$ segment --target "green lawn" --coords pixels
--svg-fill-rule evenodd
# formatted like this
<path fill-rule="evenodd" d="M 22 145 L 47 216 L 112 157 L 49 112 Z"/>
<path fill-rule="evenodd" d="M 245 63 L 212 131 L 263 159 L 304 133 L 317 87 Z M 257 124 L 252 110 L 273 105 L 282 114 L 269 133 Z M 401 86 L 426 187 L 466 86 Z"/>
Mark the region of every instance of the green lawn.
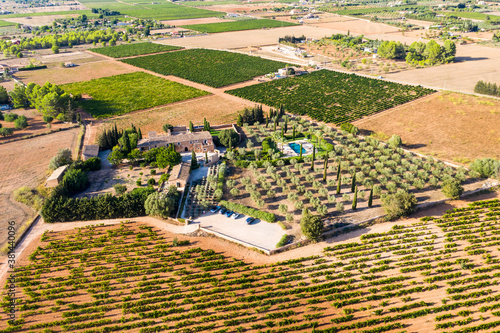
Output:
<path fill-rule="evenodd" d="M 292 26 L 298 25 L 297 24 L 289 22 L 280 21 L 267 19 L 257 19 L 253 20 L 244 20 L 240 21 L 226 22 L 206 24 L 198 24 L 181 26 L 184 28 L 201 32 L 214 33 L 226 32 L 230 31 L 253 30 L 255 29 L 270 28 Z"/>
<path fill-rule="evenodd" d="M 195 82 L 201 83 L 213 87 L 220 87 L 252 79 L 254 77 L 276 71 L 286 66 L 284 63 L 236 53 L 203 49 L 191 49 L 175 52 L 127 59 L 121 60 L 123 62 L 155 72 L 164 75 L 174 75 Z"/>
<path fill-rule="evenodd" d="M 180 47 L 144 42 L 145 43 L 126 44 L 115 46 L 91 49 L 93 50 L 91 51 L 101 54 L 115 58 L 117 58 L 155 53 L 174 50 L 183 49 Z"/>
<path fill-rule="evenodd" d="M 64 90 L 73 94 L 85 94 L 91 96 L 91 99 L 82 100 L 80 103 L 85 110 L 95 117 L 100 118 L 104 118 L 127 113 L 129 112 L 167 104 L 209 94 L 210 93 L 160 78 L 153 75 L 142 72 L 131 73 L 63 85 L 61 86 Z"/>

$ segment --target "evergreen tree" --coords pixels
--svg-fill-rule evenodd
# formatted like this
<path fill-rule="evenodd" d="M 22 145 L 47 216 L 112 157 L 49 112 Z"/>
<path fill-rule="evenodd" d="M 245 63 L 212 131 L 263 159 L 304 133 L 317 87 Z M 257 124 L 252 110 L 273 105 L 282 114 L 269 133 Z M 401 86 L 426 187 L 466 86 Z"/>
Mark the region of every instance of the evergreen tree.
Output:
<path fill-rule="evenodd" d="M 282 126 L 281 131 L 281 137 L 284 138 L 284 129 Z"/>
<path fill-rule="evenodd" d="M 237 126 L 241 126 L 239 127 L 243 126 L 243 118 L 241 114 L 238 114 L 237 121 Z M 267 128 L 267 125 L 266 126 Z"/>
<path fill-rule="evenodd" d="M 193 149 L 191 159 L 191 163 L 190 170 L 194 170 L 198 168 L 199 167 L 198 162 L 196 158 L 196 154 L 194 150 Z"/>
<path fill-rule="evenodd" d="M 273 108 L 270 108 L 269 113 L 269 118 L 272 119 L 273 119 L 274 115 L 274 111 Z"/>
<path fill-rule="evenodd" d="M 325 158 L 324 167 L 323 178 L 323 182 L 326 182 L 327 172 L 328 162 L 328 158 Z"/>
<path fill-rule="evenodd" d="M 315 154 L 315 146 L 313 146 L 313 150 L 311 162 L 311 170 L 315 169 L 314 168 Z"/>
<path fill-rule="evenodd" d="M 337 179 L 339 179 L 341 174 L 341 163 L 339 162 L 338 166 L 337 175 Z"/>
<path fill-rule="evenodd" d="M 351 192 L 354 192 L 355 191 L 356 183 L 356 176 L 355 171 L 352 176 L 351 187 Z"/>
<path fill-rule="evenodd" d="M 140 127 L 138 130 L 138 138 L 139 140 L 142 139 L 142 133 Z"/>
<path fill-rule="evenodd" d="M 372 207 L 373 195 L 373 186 L 370 191 L 368 202 L 368 207 Z"/>
<path fill-rule="evenodd" d="M 192 122 L 193 121 L 189 121 L 189 131 L 192 133 L 194 133 L 194 126 Z"/>
<path fill-rule="evenodd" d="M 354 193 L 354 197 L 352 205 L 352 209 L 355 210 L 356 210 L 357 206 L 357 198 L 358 190 L 357 192 L 357 187 L 356 185 Z"/>
<path fill-rule="evenodd" d="M 266 117 L 266 128 L 268 128 L 269 121 L 269 117 Z"/>
<path fill-rule="evenodd" d="M 208 163 L 208 152 L 205 152 L 205 163 Z"/>
<path fill-rule="evenodd" d="M 292 140 L 295 140 L 296 132 L 295 125 L 293 125 L 292 138 Z"/>
<path fill-rule="evenodd" d="M 129 136 L 127 132 L 125 130 L 121 138 L 121 150 L 126 153 L 128 154 L 131 150 L 131 146 Z"/>
<path fill-rule="evenodd" d="M 300 150 L 299 157 L 302 158 L 303 146 L 302 141 L 300 144 Z"/>
<path fill-rule="evenodd" d="M 288 125 L 288 121 L 286 117 L 284 125 L 284 132 L 287 133 Z"/>
<path fill-rule="evenodd" d="M 341 177 L 338 177 L 337 180 L 337 195 L 341 193 Z"/>

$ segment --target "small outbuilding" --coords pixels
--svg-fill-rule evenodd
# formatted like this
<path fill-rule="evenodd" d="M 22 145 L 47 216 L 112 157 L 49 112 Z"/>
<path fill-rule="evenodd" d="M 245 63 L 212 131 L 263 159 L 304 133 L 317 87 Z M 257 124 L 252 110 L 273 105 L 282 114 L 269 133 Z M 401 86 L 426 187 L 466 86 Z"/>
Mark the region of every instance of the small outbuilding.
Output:
<path fill-rule="evenodd" d="M 177 189 L 182 191 L 185 187 L 189 179 L 190 171 L 190 164 L 185 162 L 179 164 L 174 166 L 170 174 L 169 180 L 165 182 L 165 189 L 167 189 L 171 186 L 173 186 L 177 187 Z"/>
<path fill-rule="evenodd" d="M 68 166 L 69 165 L 64 165 L 54 170 L 50 177 L 47 180 L 45 184 L 46 187 L 55 187 L 61 182 L 64 175 L 67 170 Z"/>
<path fill-rule="evenodd" d="M 99 151 L 99 145 L 84 145 L 82 153 L 82 157 L 83 161 L 85 161 L 93 157 L 98 157 Z"/>

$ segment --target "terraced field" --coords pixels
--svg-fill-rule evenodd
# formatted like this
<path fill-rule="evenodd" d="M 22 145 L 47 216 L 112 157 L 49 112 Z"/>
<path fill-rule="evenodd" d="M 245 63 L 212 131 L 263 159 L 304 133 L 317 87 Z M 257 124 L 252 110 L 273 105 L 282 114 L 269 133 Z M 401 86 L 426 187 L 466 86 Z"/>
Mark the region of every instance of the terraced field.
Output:
<path fill-rule="evenodd" d="M 365 234 L 358 238 L 328 246 L 316 255 L 263 265 L 255 265 L 180 241 L 147 225 L 128 223 L 112 226 L 91 226 L 68 232 L 46 232 L 27 263 L 15 270 L 17 287 L 23 291 L 18 294 L 17 319 L 8 329 L 6 321 L 0 322 L 2 332 L 20 330 L 35 332 L 104 332 L 134 330 L 142 333 L 163 331 L 182 332 L 359 332 L 370 333 L 392 331 L 430 332 L 434 331 L 460 333 L 494 329 L 499 327 L 500 290 L 497 279 L 500 275 L 500 268 L 498 244 L 500 200 L 477 201 L 467 207 L 450 211 L 438 218 L 424 218 L 419 222 L 395 225 L 387 232 Z M 4 291 L 2 306 L 5 311 L 11 299 Z"/>

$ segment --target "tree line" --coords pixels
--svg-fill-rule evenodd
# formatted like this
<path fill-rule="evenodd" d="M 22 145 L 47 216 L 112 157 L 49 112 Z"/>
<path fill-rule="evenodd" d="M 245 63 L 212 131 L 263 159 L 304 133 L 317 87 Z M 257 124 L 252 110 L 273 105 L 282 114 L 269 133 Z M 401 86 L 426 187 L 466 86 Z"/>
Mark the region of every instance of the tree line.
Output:
<path fill-rule="evenodd" d="M 474 91 L 476 93 L 500 97 L 500 86 L 499 86 L 495 83 L 486 82 L 481 80 L 477 82 L 475 86 Z"/>
<path fill-rule="evenodd" d="M 443 46 L 440 46 L 435 40 L 431 40 L 427 43 L 421 42 L 413 42 L 410 46 L 404 45 L 400 42 L 390 41 L 385 41 L 381 43 L 376 53 L 382 58 L 389 59 L 404 59 L 409 64 L 413 66 L 419 65 L 422 66 L 434 65 L 442 63 L 447 63 L 454 62 L 456 51 L 456 44 L 450 40 L 445 40 Z"/>

